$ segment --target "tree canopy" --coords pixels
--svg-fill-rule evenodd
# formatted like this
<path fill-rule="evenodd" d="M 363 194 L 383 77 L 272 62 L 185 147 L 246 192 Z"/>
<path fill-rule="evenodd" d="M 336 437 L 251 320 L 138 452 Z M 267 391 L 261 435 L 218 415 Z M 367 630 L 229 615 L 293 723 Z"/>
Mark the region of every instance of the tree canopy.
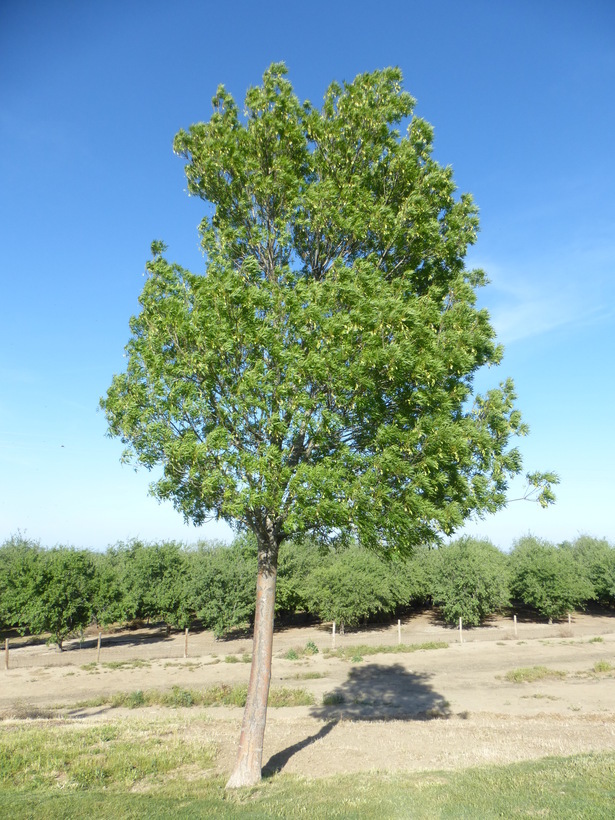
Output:
<path fill-rule="evenodd" d="M 438 606 L 445 621 L 454 623 L 461 617 L 465 626 L 477 626 L 487 617 L 502 610 L 509 602 L 507 557 L 488 541 L 471 538 L 463 538 L 432 552 L 430 564 L 430 587 L 433 603 Z"/>
<path fill-rule="evenodd" d="M 516 542 L 510 556 L 512 574 L 510 585 L 512 596 L 532 607 L 550 620 L 564 616 L 594 596 L 594 588 L 588 576 L 588 568 L 579 563 L 569 548 L 559 548 L 554 545 L 531 536 L 525 536 Z"/>
<path fill-rule="evenodd" d="M 526 432 L 509 379 L 483 396 L 473 395 L 473 378 L 479 367 L 499 363 L 502 355 L 487 313 L 476 306 L 476 289 L 487 281 L 482 271 L 467 271 L 463 260 L 478 228 L 477 210 L 468 194 L 457 194 L 451 170 L 432 159 L 432 126 L 412 114 L 415 102 L 402 88 L 402 73 L 395 67 L 359 75 L 351 82 L 330 84 L 320 109 L 295 97 L 284 64 L 273 64 L 245 97 L 245 117 L 222 85 L 215 93 L 211 119 L 177 133 L 174 150 L 185 158 L 189 192 L 209 203 L 200 229 L 205 271 L 195 274 L 166 259 L 164 243 L 154 242 L 139 314 L 131 319 L 126 372 L 115 377 L 102 403 L 112 433 L 127 444 L 127 457 L 148 468 L 163 468 L 152 489 L 198 525 L 212 516 L 253 532 L 259 545 L 255 637 L 264 622 L 272 631 L 278 551 L 282 540 L 311 532 L 324 540 L 354 536 L 366 547 L 392 555 L 456 530 L 470 515 L 496 511 L 505 504 L 508 479 L 521 471 L 521 455 L 509 440 Z M 268 660 L 255 651 L 255 677 L 268 689 Z M 256 779 L 256 762 L 241 783 Z M 541 490 L 544 504 L 551 498 L 548 483 Z"/>
<path fill-rule="evenodd" d="M 155 243 L 138 316 L 132 319 L 127 372 L 115 377 L 104 403 L 112 433 L 123 437 L 132 456 L 147 467 L 162 465 L 165 474 L 153 486 L 158 497 L 171 499 L 189 520 L 199 523 L 213 515 L 249 528 L 267 542 L 270 531 L 277 540 L 309 530 L 357 532 L 363 544 L 399 549 L 454 530 L 472 511 L 493 511 L 505 503 L 506 479 L 521 469 L 519 452 L 507 447 L 511 433 L 525 433 L 510 381 L 471 404 L 472 376 L 482 365 L 498 363 L 501 354 L 486 312 L 475 307 L 475 287 L 485 281 L 483 273 L 464 270 L 465 249 L 476 240 L 477 212 L 469 195 L 456 196 L 451 171 L 431 159 L 432 128 L 414 117 L 403 140 L 392 126 L 410 116 L 415 101 L 401 89 L 401 73 L 394 68 L 359 76 L 351 85 L 329 87 L 322 112 L 298 102 L 280 64 L 266 71 L 263 86 L 247 92 L 245 125 L 231 96 L 221 87 L 214 98 L 213 118 L 176 135 L 175 150 L 189 160 L 186 170 L 190 191 L 215 205 L 215 212 L 200 224 L 207 273 L 195 275 L 164 259 L 162 243 Z"/>

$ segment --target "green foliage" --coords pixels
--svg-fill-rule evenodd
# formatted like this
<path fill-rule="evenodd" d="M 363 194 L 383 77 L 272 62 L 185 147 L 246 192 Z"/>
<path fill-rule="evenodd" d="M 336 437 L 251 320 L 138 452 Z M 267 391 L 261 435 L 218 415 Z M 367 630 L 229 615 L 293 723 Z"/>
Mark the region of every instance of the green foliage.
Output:
<path fill-rule="evenodd" d="M 387 568 L 390 575 L 390 583 L 396 599 L 398 607 L 406 607 L 410 605 L 422 605 L 431 597 L 431 584 L 429 572 L 429 563 L 431 558 L 432 550 L 424 545 L 418 545 L 409 557 L 402 557 L 392 560 Z"/>
<path fill-rule="evenodd" d="M 335 621 L 341 625 L 353 626 L 373 615 L 380 613 L 392 613 L 398 602 L 396 597 L 389 565 L 372 553 L 357 546 L 353 546 L 332 555 L 323 564 L 312 571 L 306 580 L 305 595 L 311 612 L 326 621 Z"/>
<path fill-rule="evenodd" d="M 0 573 L 0 627 L 5 628 L 17 627 L 26 632 L 29 627 L 29 614 L 32 603 L 31 598 L 31 588 L 37 573 L 43 550 L 38 543 L 18 534 L 9 539 L 0 546 L 0 565 L 2 569 Z"/>
<path fill-rule="evenodd" d="M 550 619 L 562 617 L 590 600 L 594 594 L 594 587 L 579 565 L 570 549 L 558 548 L 554 545 L 528 535 L 516 542 L 510 556 L 511 576 L 510 588 L 513 597 L 536 610 L 542 615 Z"/>
<path fill-rule="evenodd" d="M 402 89 L 402 73 L 394 67 L 357 76 L 353 82 L 328 86 L 321 110 L 296 98 L 282 63 L 267 68 L 261 86 L 248 89 L 242 119 L 235 101 L 222 85 L 215 94 L 211 119 L 176 134 L 174 150 L 185 159 L 189 192 L 208 203 L 199 229 L 207 268 L 197 275 L 166 259 L 164 242 L 154 241 L 139 314 L 131 319 L 126 372 L 116 375 L 101 402 L 112 434 L 126 444 L 125 457 L 148 469 L 161 468 L 161 477 L 150 486 L 153 494 L 172 503 L 191 522 L 221 519 L 256 536 L 258 587 L 263 592 L 255 641 L 264 653 L 273 629 L 278 553 L 282 542 L 313 534 L 321 541 L 353 538 L 367 548 L 390 557 L 454 532 L 473 513 L 494 512 L 505 505 L 509 479 L 522 471 L 521 455 L 510 439 L 526 433 L 510 379 L 481 396 L 473 394 L 474 375 L 482 366 L 500 363 L 502 353 L 485 310 L 477 308 L 476 289 L 486 283 L 484 272 L 465 270 L 465 256 L 478 230 L 477 210 L 468 194 L 457 195 L 450 167 L 443 168 L 432 157 L 432 127 L 412 114 L 416 101 Z M 376 612 L 390 611 L 395 595 L 379 573 L 372 583 L 350 568 L 358 587 L 350 585 L 335 561 L 310 574 L 333 588 L 310 586 L 305 598 L 323 617 L 353 623 Z M 270 657 L 251 681 L 249 726 L 254 748 L 262 749 Z M 260 752 L 246 767 L 238 763 L 229 783 L 235 787 L 260 778 Z M 528 475 L 543 504 L 551 503 L 554 475 Z M 247 613 L 232 612 L 220 623 L 203 600 L 198 609 L 219 633 Z M 289 588 L 284 606 L 296 606 Z M 397 127 L 410 119 L 404 137 Z"/>
<path fill-rule="evenodd" d="M 192 618 L 189 599 L 186 593 L 188 570 L 188 559 L 184 547 L 177 542 L 145 543 L 136 538 L 126 543 L 120 543 L 110 548 L 103 554 L 95 554 L 94 558 L 96 569 L 96 588 L 93 601 L 93 607 L 96 620 L 100 625 L 126 622 L 137 619 L 152 621 L 164 621 L 169 625 L 181 628 L 188 626 Z"/>
<path fill-rule="evenodd" d="M 583 534 L 572 542 L 565 542 L 561 545 L 561 549 L 569 549 L 578 563 L 581 573 L 586 576 L 593 586 L 593 593 L 591 597 L 603 605 L 610 606 L 615 605 L 615 548 L 605 539 L 597 539 Z"/>
<path fill-rule="evenodd" d="M 114 547 L 109 547 L 105 553 L 96 553 L 92 555 L 95 567 L 95 588 L 93 600 L 93 612 L 96 622 L 101 626 L 124 623 L 133 619 L 136 612 L 136 606 L 129 592 L 132 586 L 130 552 L 127 546 L 118 545 Z"/>
<path fill-rule="evenodd" d="M 471 513 L 495 511 L 505 504 L 508 478 L 521 471 L 521 456 L 509 440 L 526 432 L 510 380 L 483 396 L 472 396 L 472 377 L 480 367 L 501 361 L 487 313 L 476 307 L 476 289 L 487 281 L 482 271 L 465 271 L 464 258 L 478 228 L 477 210 L 468 194 L 457 195 L 451 171 L 432 159 L 432 127 L 412 114 L 415 100 L 403 90 L 400 70 L 391 68 L 357 76 L 352 83 L 330 84 L 321 109 L 297 100 L 282 64 L 273 64 L 245 98 L 245 118 L 222 85 L 214 96 L 211 120 L 178 132 L 174 150 L 185 158 L 189 192 L 210 204 L 200 229 L 207 270 L 196 275 L 166 260 L 164 243 L 154 242 L 139 314 L 131 320 L 126 372 L 115 377 L 102 403 L 111 433 L 127 444 L 126 457 L 147 468 L 163 467 L 151 490 L 197 524 L 213 516 L 252 531 L 273 562 L 281 541 L 311 532 L 325 539 L 333 534 L 357 534 L 361 543 L 375 550 L 407 552 L 414 546 L 455 530 Z M 531 475 L 530 480 L 548 504 L 551 476 Z M 409 120 L 403 137 L 396 128 Z"/>
<path fill-rule="evenodd" d="M 92 603 L 95 587 L 95 566 L 89 551 L 62 547 L 57 547 L 50 550 L 40 552 L 34 564 L 35 572 L 29 579 L 28 587 L 28 600 L 25 611 L 25 620 L 28 630 L 33 633 L 49 632 L 61 650 L 65 638 L 76 631 L 89 625 L 93 614 Z"/>
<path fill-rule="evenodd" d="M 188 562 L 182 545 L 176 542 L 162 542 L 158 544 L 146 544 L 134 539 L 127 547 L 128 553 L 125 557 L 125 568 L 129 570 L 124 579 L 128 606 L 134 617 L 151 620 L 162 620 L 170 625 L 182 628 L 189 625 L 191 617 L 186 594 L 186 588 L 188 572 Z"/>
<path fill-rule="evenodd" d="M 445 621 L 454 624 L 461 617 L 465 625 L 477 626 L 487 617 L 508 605 L 509 601 L 508 569 L 506 556 L 488 541 L 469 538 L 463 538 L 445 546 L 441 546 L 431 554 L 430 567 L 432 600 L 438 606 Z"/>
<path fill-rule="evenodd" d="M 292 541 L 284 541 L 281 545 L 279 553 L 278 571 L 276 591 L 276 614 L 291 614 L 309 610 L 309 606 L 306 596 L 307 580 L 312 572 L 320 566 L 329 554 L 329 550 L 312 539 L 303 538 Z"/>
<path fill-rule="evenodd" d="M 255 607 L 256 548 L 252 539 L 246 538 L 237 538 L 231 546 L 221 545 L 201 545 L 189 553 L 189 577 L 186 587 L 192 608 L 205 627 L 213 630 L 217 637 L 222 637 L 235 627 L 243 627 L 253 620 Z"/>

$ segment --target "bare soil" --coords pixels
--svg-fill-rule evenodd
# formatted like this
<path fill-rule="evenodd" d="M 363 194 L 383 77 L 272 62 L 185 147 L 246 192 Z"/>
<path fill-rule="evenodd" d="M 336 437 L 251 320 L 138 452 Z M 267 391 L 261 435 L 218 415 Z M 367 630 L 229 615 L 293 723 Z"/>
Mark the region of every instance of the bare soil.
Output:
<path fill-rule="evenodd" d="M 575 614 L 570 625 L 519 621 L 516 636 L 512 620 L 494 619 L 488 626 L 464 631 L 461 644 L 458 631 L 440 623 L 431 611 L 408 618 L 400 624 L 403 644 L 446 641 L 448 648 L 397 654 L 366 655 L 354 662 L 324 655 L 332 646 L 331 625 L 281 628 L 275 633 L 272 687 L 298 687 L 314 694 L 315 706 L 269 709 L 264 755 L 265 768 L 317 777 L 343 772 L 433 770 L 502 763 L 583 752 L 615 750 L 615 616 Z M 103 634 L 100 662 L 97 666 L 97 633 L 91 633 L 82 641 L 67 642 L 62 653 L 43 644 L 10 643 L 9 670 L 0 670 L 0 718 L 11 722 L 40 715 L 46 708 L 62 706 L 64 718 L 78 722 L 161 719 L 176 723 L 178 731 L 196 732 L 218 748 L 218 767 L 225 773 L 232 769 L 243 710 L 229 707 L 191 709 L 78 707 L 79 702 L 118 692 L 179 687 L 194 689 L 248 682 L 251 639 L 247 637 L 217 642 L 209 632 L 189 633 L 188 657 L 184 659 L 185 635 L 154 628 Z M 336 648 L 359 645 L 394 646 L 399 642 L 397 623 L 335 636 Z M 509 670 L 540 665 L 567 674 L 530 683 L 511 683 L 504 677 Z M 291 660 L 284 658 L 289 649 L 303 650 L 311 640 L 320 653 Z M 595 672 L 595 664 L 611 665 L 611 671 Z M 338 702 L 323 706 L 323 696 Z"/>

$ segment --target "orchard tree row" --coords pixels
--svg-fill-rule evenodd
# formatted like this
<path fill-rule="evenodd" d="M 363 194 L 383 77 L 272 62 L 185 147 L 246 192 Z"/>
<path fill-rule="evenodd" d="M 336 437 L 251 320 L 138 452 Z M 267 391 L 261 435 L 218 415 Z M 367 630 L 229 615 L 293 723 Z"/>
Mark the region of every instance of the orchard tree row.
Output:
<path fill-rule="evenodd" d="M 486 540 L 463 538 L 438 548 L 417 547 L 409 558 L 386 561 L 356 543 L 334 550 L 306 540 L 281 546 L 276 604 L 278 618 L 303 613 L 349 626 L 399 614 L 410 608 L 433 602 L 446 622 L 455 623 L 461 617 L 467 626 L 479 625 L 484 619 L 513 605 L 532 608 L 540 616 L 553 619 L 593 602 L 606 606 L 615 606 L 615 549 L 606 541 L 583 536 L 557 546 L 530 536 L 520 539 L 506 555 Z M 190 548 L 173 541 L 150 545 L 136 540 L 111 547 L 104 553 L 65 547 L 46 549 L 21 537 L 14 537 L 0 546 L 0 627 L 32 634 L 49 633 L 61 648 L 64 638 L 93 623 L 103 626 L 142 620 L 183 628 L 197 622 L 221 637 L 236 628 L 254 623 L 257 545 L 251 537 L 239 537 L 230 545 L 206 542 Z"/>

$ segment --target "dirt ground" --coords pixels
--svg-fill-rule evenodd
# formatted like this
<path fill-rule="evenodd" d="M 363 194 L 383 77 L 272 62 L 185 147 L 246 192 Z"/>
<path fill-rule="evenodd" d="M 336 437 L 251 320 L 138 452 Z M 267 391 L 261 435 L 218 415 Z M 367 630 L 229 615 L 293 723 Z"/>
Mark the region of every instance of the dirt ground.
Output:
<path fill-rule="evenodd" d="M 461 644 L 458 630 L 443 626 L 430 611 L 401 622 L 401 640 L 405 645 L 444 640 L 449 647 L 408 653 L 367 655 L 353 662 L 323 655 L 332 645 L 331 625 L 278 629 L 275 634 L 272 687 L 299 687 L 314 694 L 315 706 L 269 709 L 263 761 L 267 768 L 316 777 L 342 772 L 446 769 L 615 749 L 615 671 L 595 672 L 595 663 L 615 668 L 615 616 L 575 614 L 570 622 L 550 625 L 519 621 L 516 636 L 512 620 L 494 619 L 488 626 L 464 631 Z M 36 716 L 37 711 L 62 705 L 65 717 L 80 724 L 96 721 L 164 719 L 217 745 L 219 770 L 227 772 L 233 767 L 243 710 L 229 707 L 181 709 L 112 709 L 108 707 L 77 707 L 78 703 L 103 694 L 178 686 L 194 689 L 247 682 L 250 666 L 245 661 L 251 650 L 250 637 L 217 642 L 209 632 L 188 634 L 188 657 L 184 659 L 185 635 L 145 629 L 103 635 L 100 662 L 97 666 L 97 635 L 89 634 L 83 642 L 69 641 L 62 653 L 43 644 L 19 646 L 17 640 L 11 644 L 8 670 L 0 669 L 0 718 L 9 721 Z M 359 644 L 391 646 L 400 641 L 396 624 L 335 636 L 336 649 Z M 541 665 L 567 674 L 561 677 L 518 684 L 504 678 L 510 670 Z M 312 640 L 320 653 L 290 661 L 283 656 L 291 649 L 302 650 Z M 324 695 L 336 696 L 337 704 L 323 707 Z"/>

